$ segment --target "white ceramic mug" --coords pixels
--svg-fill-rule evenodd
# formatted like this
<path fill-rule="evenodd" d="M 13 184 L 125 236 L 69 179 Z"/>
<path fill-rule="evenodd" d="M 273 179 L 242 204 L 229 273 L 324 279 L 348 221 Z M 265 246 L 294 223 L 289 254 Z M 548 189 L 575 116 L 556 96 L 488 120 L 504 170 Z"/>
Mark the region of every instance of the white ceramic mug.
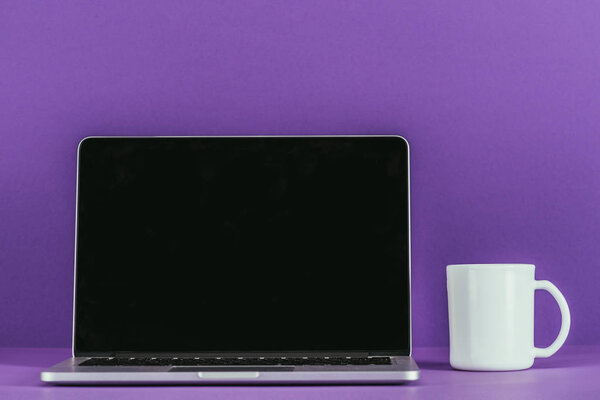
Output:
<path fill-rule="evenodd" d="M 561 293 L 551 282 L 543 280 L 535 281 L 535 266 L 528 264 L 465 264 L 447 266 L 447 282 L 450 336 L 450 363 L 455 369 L 487 371 L 516 370 L 531 368 L 535 357 L 550 357 L 563 345 L 570 329 L 570 312 L 564 297 Z M 562 316 L 562 323 L 558 336 L 550 346 L 545 348 L 534 347 L 534 291 L 538 289 L 546 290 L 557 300 Z"/>

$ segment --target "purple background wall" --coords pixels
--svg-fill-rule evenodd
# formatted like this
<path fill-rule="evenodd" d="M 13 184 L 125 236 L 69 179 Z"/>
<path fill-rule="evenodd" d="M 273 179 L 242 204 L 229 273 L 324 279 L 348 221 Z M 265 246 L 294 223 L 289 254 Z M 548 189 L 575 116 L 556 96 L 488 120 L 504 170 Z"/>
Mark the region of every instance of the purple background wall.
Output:
<path fill-rule="evenodd" d="M 404 134 L 412 145 L 414 345 L 447 345 L 445 264 L 460 262 L 529 262 L 538 265 L 537 278 L 555 281 L 570 303 L 574 323 L 568 343 L 600 343 L 599 282 L 600 234 L 600 3 L 592 1 L 424 2 L 307 1 L 289 2 L 251 1 L 120 1 L 0 2 L 0 346 L 65 346 L 70 343 L 75 191 L 76 144 L 83 136 L 98 134 L 163 135 L 212 134 Z M 536 345 L 548 344 L 557 332 L 560 316 L 549 295 L 537 294 Z"/>

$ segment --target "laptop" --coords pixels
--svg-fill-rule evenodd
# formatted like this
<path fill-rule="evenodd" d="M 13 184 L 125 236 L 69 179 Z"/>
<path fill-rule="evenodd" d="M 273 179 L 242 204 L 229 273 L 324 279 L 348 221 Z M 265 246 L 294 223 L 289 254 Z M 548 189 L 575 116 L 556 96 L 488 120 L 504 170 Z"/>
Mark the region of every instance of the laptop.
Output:
<path fill-rule="evenodd" d="M 42 382 L 73 385 L 86 384 L 391 384 L 415 381 L 420 371 L 411 357 L 410 280 L 409 149 L 406 140 L 398 136 L 269 136 L 261 137 L 88 137 L 79 143 L 78 154 L 75 276 L 72 357 L 40 373 Z"/>

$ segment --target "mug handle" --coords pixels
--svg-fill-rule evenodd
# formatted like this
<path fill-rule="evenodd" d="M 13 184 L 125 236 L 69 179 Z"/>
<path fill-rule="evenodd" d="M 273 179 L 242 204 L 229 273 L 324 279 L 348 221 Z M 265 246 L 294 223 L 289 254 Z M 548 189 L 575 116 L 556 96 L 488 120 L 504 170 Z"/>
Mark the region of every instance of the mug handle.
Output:
<path fill-rule="evenodd" d="M 546 280 L 536 280 L 534 283 L 534 290 L 539 290 L 537 289 L 545 290 L 551 294 L 557 302 L 560 309 L 562 320 L 561 327 L 557 337 L 551 345 L 545 348 L 538 348 L 534 346 L 533 352 L 535 358 L 546 358 L 551 356 L 557 352 L 564 343 L 570 330 L 571 319 L 568 305 L 563 295 L 554 284 Z"/>

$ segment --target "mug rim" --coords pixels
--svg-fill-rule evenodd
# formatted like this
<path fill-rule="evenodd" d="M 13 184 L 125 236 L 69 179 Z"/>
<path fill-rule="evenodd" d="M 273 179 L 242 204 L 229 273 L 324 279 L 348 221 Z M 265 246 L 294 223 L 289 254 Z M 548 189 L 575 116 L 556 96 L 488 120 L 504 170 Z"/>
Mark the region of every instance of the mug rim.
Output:
<path fill-rule="evenodd" d="M 480 263 L 478 264 L 450 264 L 446 266 L 447 270 L 464 269 L 514 269 L 531 268 L 535 269 L 535 264 L 519 263 Z"/>

